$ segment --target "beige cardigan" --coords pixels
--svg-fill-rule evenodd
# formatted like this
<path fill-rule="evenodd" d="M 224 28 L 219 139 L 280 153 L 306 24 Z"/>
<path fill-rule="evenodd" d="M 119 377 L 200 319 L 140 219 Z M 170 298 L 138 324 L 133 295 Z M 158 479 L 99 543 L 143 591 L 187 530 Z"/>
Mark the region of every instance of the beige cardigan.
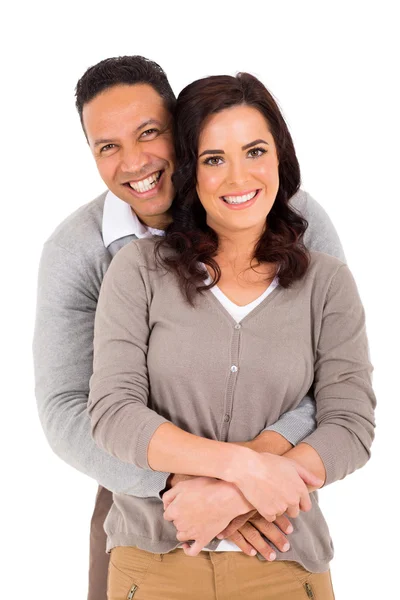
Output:
<path fill-rule="evenodd" d="M 211 292 L 199 295 L 194 308 L 187 303 L 179 288 L 175 275 L 155 267 L 153 239 L 131 242 L 117 254 L 105 276 L 100 295 L 95 324 L 94 365 L 89 402 L 93 437 L 100 447 L 122 460 L 148 469 L 147 452 L 149 441 L 160 424 L 168 421 L 196 435 L 226 442 L 249 440 L 259 435 L 260 423 L 274 423 L 282 413 L 294 409 L 313 385 L 317 408 L 317 429 L 304 440 L 318 452 L 325 465 L 328 483 L 341 479 L 367 462 L 374 433 L 374 398 L 370 378 L 371 374 L 363 308 L 353 279 L 347 266 L 337 259 L 324 254 L 312 252 L 310 266 L 305 276 L 288 289 L 278 287 L 237 326 L 235 322 Z M 173 524 L 164 520 L 162 502 L 154 498 L 136 498 L 115 493 L 113 507 L 107 519 L 108 549 L 118 545 L 133 545 L 158 554 L 178 547 Z M 326 571 L 333 550 L 328 529 L 313 493 L 313 509 L 295 519 L 290 552 L 277 554 L 278 559 L 295 560 L 311 571 Z"/>

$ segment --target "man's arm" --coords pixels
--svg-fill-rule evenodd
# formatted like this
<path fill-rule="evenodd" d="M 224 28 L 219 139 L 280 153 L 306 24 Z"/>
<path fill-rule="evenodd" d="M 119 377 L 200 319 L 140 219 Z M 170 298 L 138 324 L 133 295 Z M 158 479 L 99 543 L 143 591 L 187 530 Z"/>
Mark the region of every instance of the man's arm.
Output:
<path fill-rule="evenodd" d="M 308 222 L 308 227 L 304 236 L 304 244 L 309 250 L 321 252 L 328 254 L 346 262 L 344 251 L 337 232 L 329 216 L 319 203 L 303 190 L 299 190 L 290 200 L 291 206 L 297 210 Z"/>
<path fill-rule="evenodd" d="M 282 438 L 282 444 L 285 440 L 289 447 L 285 446 L 287 450 L 296 445 L 303 439 L 314 431 L 316 426 L 316 421 L 315 416 L 316 410 L 314 398 L 310 394 L 305 396 L 299 405 L 294 410 L 283 413 L 277 422 L 263 429 L 261 433 L 268 432 L 274 432 Z"/>
<path fill-rule="evenodd" d="M 76 256 L 50 240 L 45 244 L 39 269 L 37 311 L 33 346 L 37 405 L 42 426 L 50 446 L 57 455 L 70 465 L 92 478 L 111 491 L 143 497 L 160 497 L 159 493 L 165 488 L 168 473 L 145 470 L 118 460 L 99 448 L 92 439 L 87 409 L 89 382 L 92 372 L 94 320 L 100 281 L 94 281 L 94 275 L 88 270 L 82 257 Z"/>

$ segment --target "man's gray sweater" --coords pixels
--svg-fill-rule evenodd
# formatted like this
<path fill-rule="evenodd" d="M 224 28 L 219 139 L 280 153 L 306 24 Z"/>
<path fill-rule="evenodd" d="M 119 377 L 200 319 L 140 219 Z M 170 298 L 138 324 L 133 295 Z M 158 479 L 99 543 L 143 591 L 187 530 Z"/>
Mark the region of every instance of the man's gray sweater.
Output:
<path fill-rule="evenodd" d="M 157 497 L 164 488 L 169 474 L 150 471 L 121 461 L 104 452 L 92 440 L 87 409 L 89 382 L 92 373 L 94 318 L 102 281 L 114 255 L 136 236 L 127 236 L 115 241 L 106 249 L 102 236 L 102 220 L 106 193 L 76 211 L 60 224 L 44 245 L 39 270 L 36 322 L 33 345 L 37 403 L 40 419 L 51 448 L 61 458 L 111 491 L 141 497 Z M 336 232 L 328 216 L 318 203 L 302 190 L 292 197 L 291 203 L 310 224 L 304 239 L 309 249 L 324 252 L 344 260 L 343 250 Z M 277 431 L 296 444 L 314 428 L 313 407 L 309 402 L 294 418 L 289 412 L 281 417 L 277 424 L 267 428 Z M 260 423 L 260 432 L 266 424 Z"/>

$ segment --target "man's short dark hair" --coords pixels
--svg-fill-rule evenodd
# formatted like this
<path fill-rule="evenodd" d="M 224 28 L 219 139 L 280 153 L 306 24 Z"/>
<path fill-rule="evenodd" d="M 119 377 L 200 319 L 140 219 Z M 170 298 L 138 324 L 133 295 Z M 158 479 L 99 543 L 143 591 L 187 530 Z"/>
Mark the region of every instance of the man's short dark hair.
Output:
<path fill-rule="evenodd" d="M 164 100 L 167 110 L 172 114 L 176 101 L 175 96 L 169 83 L 166 75 L 162 68 L 155 62 L 144 57 L 135 55 L 136 56 L 125 56 L 106 59 L 89 68 L 80 79 L 77 84 L 75 93 L 76 97 L 76 106 L 83 126 L 82 114 L 84 105 L 89 102 L 99 94 L 105 90 L 117 85 L 124 85 L 147 84 L 152 86 Z"/>

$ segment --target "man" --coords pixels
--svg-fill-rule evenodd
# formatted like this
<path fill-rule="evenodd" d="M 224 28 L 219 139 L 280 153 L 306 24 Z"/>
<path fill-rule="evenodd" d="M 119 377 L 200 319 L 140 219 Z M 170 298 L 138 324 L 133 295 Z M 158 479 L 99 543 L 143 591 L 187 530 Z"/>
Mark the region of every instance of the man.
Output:
<path fill-rule="evenodd" d="M 138 56 L 108 59 L 87 70 L 76 86 L 76 103 L 86 138 L 108 191 L 67 218 L 55 231 L 45 244 L 40 267 L 34 349 L 37 401 L 41 422 L 52 449 L 64 460 L 100 483 L 91 525 L 91 547 L 89 581 L 89 600 L 105 600 L 108 556 L 105 552 L 106 543 L 103 525 L 112 503 L 111 491 L 143 497 L 161 498 L 162 491 L 180 480 L 181 476 L 144 470 L 119 461 L 100 450 L 91 439 L 89 419 L 86 410 L 91 372 L 94 317 L 101 283 L 113 256 L 130 240 L 161 233 L 171 220 L 170 209 L 174 193 L 171 178 L 174 167 L 174 158 L 171 117 L 176 99 L 162 69 L 153 62 Z M 273 426 L 263 430 L 265 424 L 260 423 L 260 436 L 247 442 L 254 450 L 283 454 L 311 432 L 314 426 L 313 403 L 306 399 L 297 410 L 286 414 Z M 291 201 L 310 223 L 305 241 L 309 248 L 327 252 L 343 259 L 341 246 L 333 226 L 320 206 L 304 192 L 298 192 Z M 236 523 L 230 539 L 248 553 L 253 546 L 267 559 L 273 558 L 273 549 L 259 532 L 280 548 L 286 541 L 279 527 L 286 529 L 284 516 L 276 525 L 267 523 L 255 514 L 252 521 Z"/>

